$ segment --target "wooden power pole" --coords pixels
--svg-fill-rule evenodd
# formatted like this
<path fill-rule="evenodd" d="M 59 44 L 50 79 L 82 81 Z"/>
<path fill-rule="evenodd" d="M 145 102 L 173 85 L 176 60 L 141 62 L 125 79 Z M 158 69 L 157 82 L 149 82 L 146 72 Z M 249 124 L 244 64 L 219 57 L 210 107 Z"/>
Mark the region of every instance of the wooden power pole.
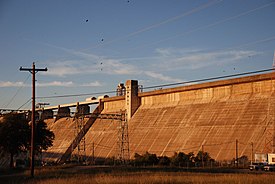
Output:
<path fill-rule="evenodd" d="M 237 169 L 239 165 L 238 152 L 238 139 L 236 139 L 236 160 L 235 161 Z"/>
<path fill-rule="evenodd" d="M 251 142 L 251 166 L 253 162 L 254 149 L 253 151 L 253 142 Z"/>
<path fill-rule="evenodd" d="M 204 145 L 202 145 L 202 159 L 201 157 L 202 161 L 202 166 L 204 169 Z"/>
<path fill-rule="evenodd" d="M 35 74 L 39 71 L 47 71 L 47 68 L 41 69 L 36 69 L 35 67 L 35 63 L 33 62 L 32 68 L 26 68 L 20 67 L 19 71 L 29 71 L 32 75 L 32 109 L 31 126 L 31 144 L 30 157 L 30 161 L 31 177 L 34 177 L 34 156 L 35 154 L 34 147 L 35 143 L 34 145 L 35 127 Z"/>

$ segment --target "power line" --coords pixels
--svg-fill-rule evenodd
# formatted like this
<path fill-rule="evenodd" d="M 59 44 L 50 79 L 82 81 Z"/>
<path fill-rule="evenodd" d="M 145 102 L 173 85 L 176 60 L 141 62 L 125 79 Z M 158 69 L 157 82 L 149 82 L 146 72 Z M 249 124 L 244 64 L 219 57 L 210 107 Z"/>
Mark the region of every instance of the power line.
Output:
<path fill-rule="evenodd" d="M 21 88 L 18 88 L 16 92 L 11 99 L 5 106 L 6 107 L 8 107 L 13 101 L 19 92 L 22 88 L 23 86 L 24 88 L 24 85 L 28 79 L 29 79 L 31 75 L 29 74 L 26 79 L 25 79 L 23 83 L 20 87 Z"/>
<path fill-rule="evenodd" d="M 200 79 L 187 81 L 180 82 L 176 83 L 172 83 L 159 85 L 150 86 L 141 88 L 142 89 L 149 89 L 156 88 L 173 86 L 187 84 L 200 82 L 211 81 L 221 79 L 236 77 L 246 75 L 261 73 L 272 71 L 274 71 L 275 69 L 271 68 L 272 69 L 268 69 L 253 71 L 247 72 L 235 74 L 229 75 L 220 76 L 216 77 Z M 92 93 L 78 94 L 72 94 L 52 96 L 46 96 L 36 97 L 36 99 L 43 99 L 58 98 L 77 97 L 83 96 L 96 95 L 109 94 L 116 93 L 116 91 L 107 91 L 103 92 Z"/>
<path fill-rule="evenodd" d="M 216 4 L 220 3 L 224 0 L 213 0 L 211 1 L 196 7 L 188 11 L 170 18 L 163 20 L 160 22 L 142 28 L 136 31 L 132 32 L 120 37 L 117 37 L 109 41 L 96 45 L 92 47 L 86 48 L 81 49 L 75 52 L 79 52 L 88 50 L 96 48 L 116 42 L 120 40 L 128 38 L 152 29 L 160 26 L 177 20 L 184 17 L 188 16 L 205 9 L 211 7 Z M 67 51 L 70 49 L 68 49 L 63 48 L 50 44 L 40 43 L 48 46 L 53 47 Z"/>
<path fill-rule="evenodd" d="M 152 86 L 141 88 L 144 89 L 148 89 L 155 88 L 166 87 L 178 85 L 193 83 L 200 82 L 210 81 L 220 79 L 235 77 L 240 76 L 253 74 L 266 72 L 275 70 L 275 69 L 271 68 L 272 69 L 267 69 L 255 71 L 253 71 L 241 73 L 229 75 L 220 76 L 216 77 L 208 78 L 201 79 L 188 81 L 182 82 L 174 83 L 159 85 Z"/>
<path fill-rule="evenodd" d="M 16 110 L 19 110 L 33 99 L 31 97 L 30 99 L 26 101 L 23 105 L 22 105 Z"/>
<path fill-rule="evenodd" d="M 214 0 L 207 3 L 201 5 L 186 12 L 170 18 L 143 28 L 141 29 L 128 34 L 114 39 L 104 43 L 104 44 L 97 45 L 93 47 L 84 49 L 81 50 L 84 51 L 91 49 L 97 48 L 101 46 L 109 44 L 120 40 L 128 38 L 152 29 L 160 26 L 174 21 L 179 19 L 193 14 L 202 10 L 210 7 L 218 3 L 222 2 L 222 0 Z"/>
<path fill-rule="evenodd" d="M 274 4 L 275 2 L 270 2 L 272 3 L 265 4 L 261 6 L 244 12 L 237 15 L 232 16 L 213 23 L 196 28 L 192 30 L 190 30 L 184 33 L 177 34 L 173 36 L 168 37 L 158 41 L 151 43 L 149 43 L 146 45 L 139 46 L 131 49 L 132 50 L 134 50 L 142 47 L 157 44 L 166 41 L 183 36 L 190 34 L 197 31 L 204 30 L 204 29 L 212 27 L 229 21 L 249 14 L 253 12 L 270 6 Z"/>
<path fill-rule="evenodd" d="M 202 5 L 190 10 L 185 13 L 172 17 L 162 21 L 133 32 L 119 38 L 116 38 L 110 41 L 110 44 L 112 42 L 117 41 L 117 39 L 121 39 L 125 37 L 129 37 L 143 32 L 154 28 L 167 23 L 178 19 L 184 17 L 185 14 L 190 15 L 192 11 L 192 13 L 194 13 L 205 8 L 213 5 L 217 3 L 219 3 L 219 1 L 212 1 L 210 2 Z M 253 12 L 270 6 L 274 4 L 274 2 L 272 2 L 260 6 L 258 7 L 244 12 L 230 17 L 228 17 L 219 21 L 214 22 L 210 24 L 199 27 L 182 34 L 179 34 L 172 37 L 167 38 L 169 39 L 174 38 L 179 36 L 195 32 L 196 31 L 211 27 L 231 20 L 234 19 L 253 13 Z M 273 40 L 275 39 L 275 35 L 272 36 L 274 37 L 271 37 L 264 39 L 252 42 L 231 48 L 225 49 L 221 49 L 224 50 L 232 49 L 236 48 L 243 47 L 248 45 L 260 43 Z M 95 47 L 101 46 L 109 43 L 109 42 L 105 42 L 104 44 L 101 44 Z M 161 40 L 154 43 L 158 43 L 167 40 L 166 38 L 165 40 Z M 84 51 L 84 50 L 88 50 L 89 48 L 85 49 L 81 49 Z M 85 96 L 86 94 L 82 95 L 80 96 Z M 55 48 L 59 48 L 61 47 L 57 47 Z M 137 48 L 132 48 L 134 49 L 138 48 L 136 47 Z M 127 59 L 132 59 L 130 58 L 129 58 Z M 86 95 L 91 95 L 89 94 L 88 94 Z M 69 96 L 67 97 L 72 97 L 70 96 Z"/>
<path fill-rule="evenodd" d="M 273 36 L 259 40 L 254 41 L 243 44 L 228 48 L 224 49 L 220 49 L 223 50 L 230 50 L 238 48 L 246 47 L 250 45 L 261 43 L 271 41 L 275 39 L 275 35 L 273 35 Z"/>
<path fill-rule="evenodd" d="M 209 49 L 205 51 L 221 51 L 232 50 L 234 49 L 246 47 L 250 45 L 253 45 L 261 43 L 270 41 L 275 40 L 275 35 L 273 35 L 273 36 L 265 38 L 258 40 L 245 43 L 237 45 L 232 47 L 220 49 Z M 132 61 L 141 60 L 149 59 L 153 60 L 160 59 L 160 57 L 158 56 L 154 56 L 150 57 L 137 57 L 131 58 L 127 57 L 123 58 L 115 58 L 118 59 L 121 61 L 127 61 L 128 63 Z M 137 47 L 135 48 L 131 48 L 134 49 L 139 48 Z M 152 44 L 157 43 L 159 42 L 155 42 Z M 142 45 L 145 46 L 147 45 Z"/>
<path fill-rule="evenodd" d="M 93 146 L 100 147 L 102 149 L 109 149 L 110 150 L 111 149 L 116 150 L 120 150 L 118 148 L 114 147 L 112 147 L 104 145 L 98 143 L 86 143 L 86 145 L 85 143 L 86 147 L 92 147 L 93 144 L 95 145 Z M 64 146 L 62 147 L 54 147 L 50 148 L 49 152 L 50 151 L 55 150 L 66 149 L 69 147 L 65 146 L 67 147 Z"/>
<path fill-rule="evenodd" d="M 36 97 L 36 99 L 42 99 L 57 98 L 62 98 L 73 97 L 86 96 L 93 95 L 108 94 L 116 93 L 116 91 L 108 91 L 104 92 L 91 93 L 79 94 L 70 94 L 64 95 L 50 96 L 46 96 Z"/>
<path fill-rule="evenodd" d="M 203 146 L 220 146 L 221 145 L 234 143 L 236 141 L 230 141 L 228 142 L 219 143 L 213 144 L 203 144 Z"/>

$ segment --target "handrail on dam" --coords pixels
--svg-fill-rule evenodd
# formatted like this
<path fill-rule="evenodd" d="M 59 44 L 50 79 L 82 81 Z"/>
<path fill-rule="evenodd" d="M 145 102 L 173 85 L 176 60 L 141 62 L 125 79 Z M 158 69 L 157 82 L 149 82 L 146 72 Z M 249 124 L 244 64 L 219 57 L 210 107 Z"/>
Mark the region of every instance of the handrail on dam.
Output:
<path fill-rule="evenodd" d="M 178 85 L 181 85 L 190 84 L 202 82 L 213 81 L 221 79 L 231 78 L 234 77 L 245 76 L 253 74 L 263 73 L 266 72 L 275 71 L 274 67 L 269 69 L 266 69 L 262 70 L 252 71 L 240 73 L 228 75 L 219 76 L 215 77 L 206 78 L 193 80 L 181 82 L 167 84 L 157 85 L 145 87 L 141 88 L 144 89 L 142 90 L 147 89 L 167 87 Z"/>
<path fill-rule="evenodd" d="M 13 109 L 0 109 L 0 115 L 1 115 L 5 113 L 15 112 L 18 113 L 25 113 L 29 111 L 30 110 L 23 110 L 15 109 L 17 110 Z"/>
<path fill-rule="evenodd" d="M 140 88 L 142 90 L 137 92 L 139 97 L 149 95 L 163 93 L 168 93 L 175 92 L 177 89 L 182 90 L 187 90 L 196 89 L 204 87 L 209 87 L 211 81 L 212 86 L 222 85 L 226 85 L 231 82 L 234 81 L 238 83 L 240 83 L 240 81 L 235 78 L 234 77 L 242 76 L 251 77 L 250 75 L 253 74 L 263 73 L 272 71 L 274 72 L 263 74 L 251 76 L 254 78 L 257 78 L 257 80 L 263 80 L 262 76 L 267 76 L 267 77 L 272 74 L 274 74 L 275 69 L 273 68 L 269 68 L 271 69 L 265 69 L 256 71 L 252 71 L 234 74 L 215 77 L 201 79 L 186 81 L 175 83 L 166 84 L 151 86 L 144 87 Z M 64 104 L 40 108 L 36 108 L 36 111 L 59 110 L 57 109 L 61 108 L 67 108 L 81 106 L 86 106 L 95 104 L 99 104 L 100 100 L 106 98 L 104 97 L 108 95 L 103 95 L 105 96 L 101 96 L 102 98 L 86 100 L 87 101 L 68 103 L 70 104 Z M 0 114 L 3 114 L 9 112 L 13 112 L 24 113 L 31 112 L 31 110 L 30 109 L 24 110 L 20 110 L 20 108 L 16 110 L 14 109 L 0 109 Z M 116 91 L 111 91 L 109 92 L 105 92 L 75 95 L 49 96 L 51 97 L 36 97 L 39 98 L 52 98 L 57 97 L 55 98 L 62 97 L 79 96 L 95 94 L 112 93 Z M 119 100 L 116 98 L 122 98 L 122 96 L 114 96 L 107 101 L 112 100 L 112 101 Z M 229 82 L 217 81 L 215 80 L 221 79 L 225 79 L 230 77 Z M 153 88 L 160 88 L 160 91 L 159 89 L 152 91 L 142 91 L 144 90 L 151 89 Z M 184 85 L 180 87 L 176 87 L 168 89 L 166 87 L 176 86 L 177 85 Z M 246 83 L 248 80 L 244 78 L 240 80 Z M 210 83 L 199 83 L 201 82 L 208 82 Z M 192 85 L 186 85 L 184 84 L 194 84 Z M 162 87 L 166 88 L 167 89 L 162 89 Z"/>
<path fill-rule="evenodd" d="M 66 104 L 59 105 L 46 107 L 42 108 L 37 108 L 36 111 L 48 110 L 52 110 L 60 108 L 69 107 L 75 107 L 79 105 L 81 106 L 82 105 L 88 105 L 99 104 L 100 99 L 96 99 L 94 100 L 85 101 L 81 102 L 77 102 Z"/>
<path fill-rule="evenodd" d="M 119 120 L 124 121 L 125 119 L 125 115 L 122 114 L 125 114 L 125 111 L 120 112 L 122 113 L 112 113 L 114 114 L 108 113 L 103 113 L 105 114 L 97 113 L 90 113 L 86 115 L 85 116 L 85 117 L 92 118 L 107 119 Z"/>

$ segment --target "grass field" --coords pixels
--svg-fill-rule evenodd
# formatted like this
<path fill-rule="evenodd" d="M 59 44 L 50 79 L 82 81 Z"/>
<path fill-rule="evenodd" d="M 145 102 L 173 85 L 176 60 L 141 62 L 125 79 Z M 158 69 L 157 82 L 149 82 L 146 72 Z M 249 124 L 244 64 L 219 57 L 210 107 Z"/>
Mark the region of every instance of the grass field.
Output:
<path fill-rule="evenodd" d="M 36 169 L 34 178 L 29 178 L 29 171 L 25 171 L 13 173 L 10 172 L 0 176 L 0 183 L 8 183 L 49 184 L 55 184 L 96 183 L 136 183 L 141 184 L 146 183 L 168 183 L 201 184 L 205 183 L 224 184 L 270 184 L 275 183 L 275 172 L 252 172 L 240 170 L 241 171 L 227 173 L 208 170 L 194 171 L 186 171 L 174 169 L 148 169 L 109 167 L 101 167 L 69 166 L 64 167 L 56 167 Z"/>

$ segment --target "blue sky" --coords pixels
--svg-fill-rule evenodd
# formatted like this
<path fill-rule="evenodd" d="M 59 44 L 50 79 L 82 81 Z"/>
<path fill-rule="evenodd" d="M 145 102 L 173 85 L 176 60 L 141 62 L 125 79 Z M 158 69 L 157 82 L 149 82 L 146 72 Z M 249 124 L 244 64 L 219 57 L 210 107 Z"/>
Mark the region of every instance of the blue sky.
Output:
<path fill-rule="evenodd" d="M 40 72 L 36 75 L 37 81 L 36 95 L 40 97 L 61 95 L 94 93 L 115 90 L 118 83 L 131 79 L 137 79 L 144 87 L 148 86 L 178 82 L 271 68 L 275 46 L 275 0 L 269 0 L 128 0 L 37 0 L 0 0 L 0 108 L 10 108 L 17 109 L 26 102 L 22 109 L 30 109 L 31 87 L 31 75 L 27 72 L 19 72 L 19 66 L 30 68 L 34 61 L 38 68 L 48 68 L 48 72 Z M 37 99 L 36 102 L 47 102 L 54 105 L 85 100 L 89 96 L 78 96 L 80 97 Z"/>

